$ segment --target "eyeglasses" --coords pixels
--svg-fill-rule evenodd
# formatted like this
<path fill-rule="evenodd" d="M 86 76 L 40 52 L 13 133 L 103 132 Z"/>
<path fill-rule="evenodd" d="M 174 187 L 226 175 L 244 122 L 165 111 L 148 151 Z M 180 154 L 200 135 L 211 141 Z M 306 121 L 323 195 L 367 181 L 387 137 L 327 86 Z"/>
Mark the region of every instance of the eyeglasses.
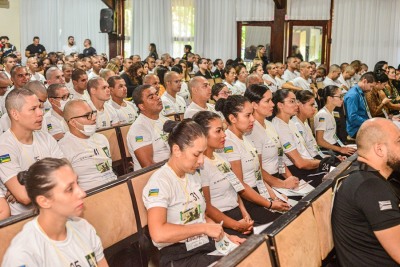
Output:
<path fill-rule="evenodd" d="M 217 94 L 219 95 L 228 96 L 232 94 L 232 92 L 230 91 L 221 91 Z"/>
<path fill-rule="evenodd" d="M 342 99 L 344 98 L 344 95 L 338 95 L 340 96 L 333 95 L 335 96 L 331 96 L 334 97 Z"/>
<path fill-rule="evenodd" d="M 65 95 L 60 97 L 48 97 L 50 98 L 57 99 L 61 99 L 65 101 L 69 99 L 72 99 L 72 95 L 71 94 L 67 94 L 69 95 Z"/>
<path fill-rule="evenodd" d="M 69 119 L 68 122 L 72 120 L 72 119 L 81 118 L 86 118 L 88 120 L 92 120 L 94 116 L 95 118 L 97 115 L 97 110 L 93 110 L 90 112 L 80 116 L 76 116 Z"/>

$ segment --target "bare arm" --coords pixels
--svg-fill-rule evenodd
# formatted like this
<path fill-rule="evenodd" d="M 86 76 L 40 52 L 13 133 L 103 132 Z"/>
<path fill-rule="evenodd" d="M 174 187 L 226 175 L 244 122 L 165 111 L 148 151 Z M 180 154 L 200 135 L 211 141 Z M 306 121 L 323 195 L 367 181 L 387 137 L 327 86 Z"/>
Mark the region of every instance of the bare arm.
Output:
<path fill-rule="evenodd" d="M 10 212 L 10 208 L 5 198 L 1 197 L 0 200 L 0 220 L 6 219 L 7 218 L 11 215 Z"/>
<path fill-rule="evenodd" d="M 203 234 L 205 234 L 210 237 L 219 240 L 222 238 L 224 234 L 222 226 L 220 224 L 210 223 L 199 223 L 184 225 L 172 224 L 167 222 L 167 209 L 162 207 L 153 207 L 148 210 L 148 224 L 151 237 L 154 242 L 161 243 L 176 243 L 187 238 Z"/>
<path fill-rule="evenodd" d="M 27 194 L 25 187 L 26 186 L 21 185 L 18 180 L 16 176 L 14 176 L 5 183 L 5 185 L 7 188 L 16 199 L 18 202 L 24 205 L 27 205 L 31 203 L 31 201 Z"/>
<path fill-rule="evenodd" d="M 310 159 L 304 159 L 300 154 L 297 149 L 296 149 L 289 152 L 285 153 L 297 168 L 301 169 L 310 170 L 315 169 L 319 167 L 320 160 Z"/>
<path fill-rule="evenodd" d="M 392 259 L 398 263 L 400 263 L 400 252 L 399 254 L 400 248 L 400 225 L 398 225 L 393 227 L 386 229 L 378 231 L 374 231 L 374 233 L 380 243 L 386 251 L 392 258 Z"/>
<path fill-rule="evenodd" d="M 100 267 L 108 267 L 109 266 L 105 257 L 97 263 L 97 266 Z"/>
<path fill-rule="evenodd" d="M 356 151 L 354 148 L 346 147 L 342 147 L 330 144 L 323 138 L 324 133 L 325 132 L 321 130 L 317 130 L 316 133 L 316 140 L 318 145 L 324 148 L 332 150 L 346 155 L 352 155 Z"/>
<path fill-rule="evenodd" d="M 144 168 L 152 165 L 156 163 L 154 162 L 153 157 L 153 148 L 152 144 L 148 144 L 150 145 L 147 145 L 135 150 L 134 153 L 140 164 L 142 168 Z"/>
<path fill-rule="evenodd" d="M 282 89 L 287 89 L 297 91 L 301 91 L 302 89 L 302 88 L 294 86 L 293 83 L 289 82 L 287 82 L 282 85 Z"/>

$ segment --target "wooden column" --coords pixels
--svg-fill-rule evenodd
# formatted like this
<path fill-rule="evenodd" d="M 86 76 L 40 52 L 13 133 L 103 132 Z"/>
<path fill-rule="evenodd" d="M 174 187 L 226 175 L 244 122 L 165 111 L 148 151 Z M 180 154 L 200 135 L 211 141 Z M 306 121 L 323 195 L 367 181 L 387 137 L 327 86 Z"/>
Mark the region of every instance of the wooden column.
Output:
<path fill-rule="evenodd" d="M 285 31 L 286 27 L 285 26 L 286 4 L 286 0 L 274 0 L 275 4 L 274 17 L 274 25 L 272 29 L 272 33 L 271 46 L 272 53 L 270 61 L 273 62 L 284 62 L 285 57 L 284 53 L 285 37 Z"/>
<path fill-rule="evenodd" d="M 124 42 L 125 38 L 124 31 L 124 0 L 102 0 L 102 2 L 106 4 L 109 8 L 113 9 L 114 13 L 114 31 L 108 34 L 109 50 L 109 58 L 113 58 L 118 55 L 123 55 L 124 51 Z"/>

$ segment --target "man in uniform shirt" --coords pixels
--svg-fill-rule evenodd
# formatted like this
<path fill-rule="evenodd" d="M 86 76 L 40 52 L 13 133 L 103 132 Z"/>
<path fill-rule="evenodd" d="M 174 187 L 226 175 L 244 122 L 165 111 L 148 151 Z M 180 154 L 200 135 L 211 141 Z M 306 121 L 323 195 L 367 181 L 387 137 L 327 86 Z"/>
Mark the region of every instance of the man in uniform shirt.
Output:
<path fill-rule="evenodd" d="M 27 64 L 26 64 L 28 68 L 29 73 L 32 75 L 30 80 L 32 81 L 37 80 L 43 83 L 44 84 L 46 80 L 44 76 L 41 74 L 37 72 L 38 68 L 38 62 L 36 57 L 31 57 L 27 59 Z"/>
<path fill-rule="evenodd" d="M 100 77 L 96 77 L 89 80 L 87 84 L 87 90 L 91 99 L 88 102 L 92 109 L 97 111 L 97 116 L 96 121 L 97 129 L 105 128 L 114 126 L 119 124 L 119 120 L 118 116 L 116 112 L 112 106 L 106 103 L 110 98 L 110 91 L 108 83 L 104 79 Z"/>
<path fill-rule="evenodd" d="M 66 158 L 70 161 L 72 166 L 78 177 L 78 183 L 81 188 L 86 191 L 93 188 L 118 179 L 112 169 L 112 162 L 109 143 L 107 139 L 104 135 L 96 133 L 96 111 L 91 108 L 88 103 L 82 100 L 71 100 L 66 105 L 64 111 L 64 118 L 68 124 L 69 130 L 59 142 L 60 147 Z"/>
<path fill-rule="evenodd" d="M 13 83 L 14 84 L 11 90 L 14 89 L 20 89 L 28 83 L 30 79 L 31 75 L 25 66 L 14 66 L 11 70 L 11 80 Z"/>
<path fill-rule="evenodd" d="M 186 103 L 183 97 L 176 94 L 180 92 L 182 83 L 181 76 L 177 72 L 171 71 L 165 74 L 164 80 L 166 91 L 161 98 L 163 105 L 163 109 L 162 114 L 165 115 L 173 114 L 184 113 L 186 108 Z"/>
<path fill-rule="evenodd" d="M 28 196 L 24 186 L 20 184 L 17 178 L 18 173 L 26 170 L 35 162 L 46 157 L 63 158 L 63 155 L 57 144 L 56 140 L 46 132 L 41 131 L 43 116 L 43 111 L 37 96 L 30 90 L 23 88 L 24 89 L 14 90 L 9 93 L 6 99 L 6 108 L 11 120 L 11 128 L 6 131 L 0 138 L 0 175 L 1 181 L 7 188 L 18 202 L 10 203 L 11 214 L 16 215 L 32 209 L 29 205 L 31 201 Z"/>
<path fill-rule="evenodd" d="M 328 75 L 325 78 L 323 82 L 324 87 L 331 85 L 340 87 L 340 83 L 337 80 L 339 77 L 341 73 L 340 68 L 337 64 L 334 64 L 330 66 Z"/>
<path fill-rule="evenodd" d="M 351 168 L 350 174 L 342 183 L 336 192 L 332 212 L 332 229 L 336 252 L 341 266 L 398 266 L 400 262 L 400 220 L 399 201 L 387 180 L 393 171 L 400 171 L 400 129 L 390 121 L 382 118 L 376 118 L 367 121 L 361 126 L 356 138 L 358 157 L 357 161 Z"/>
<path fill-rule="evenodd" d="M 293 79 L 293 80 L 289 81 L 282 85 L 283 90 L 284 89 L 288 89 L 296 91 L 303 90 L 307 90 L 312 92 L 315 94 L 317 90 L 316 85 L 312 83 L 311 84 L 309 79 L 312 71 L 312 67 L 310 63 L 304 61 L 300 63 L 300 76 Z"/>
<path fill-rule="evenodd" d="M 15 65 L 16 67 L 16 59 L 14 55 L 14 57 L 10 55 L 11 56 L 4 57 L 2 61 L 2 62 L 4 66 L 4 71 L 8 78 L 11 78 L 11 70 Z"/>
<path fill-rule="evenodd" d="M 68 89 L 69 90 L 73 89 L 73 85 L 71 77 L 72 77 L 73 67 L 73 65 L 69 63 L 65 63 L 62 67 L 62 71 L 64 75 L 65 83 L 65 84 Z"/>
<path fill-rule="evenodd" d="M 168 134 L 163 132 L 163 125 L 168 119 L 161 115 L 160 114 L 163 108 L 161 99 L 157 94 L 157 90 L 153 87 L 149 85 L 142 85 L 135 89 L 133 93 L 133 99 L 140 112 L 139 116 L 132 125 L 129 130 L 127 137 L 128 149 L 133 158 L 134 168 L 135 171 L 162 161 L 168 159 L 170 154 L 170 150 L 167 142 Z"/>
<path fill-rule="evenodd" d="M 291 81 L 297 77 L 299 77 L 299 74 L 298 69 L 300 61 L 298 58 L 294 57 L 288 57 L 287 62 L 287 68 L 281 78 L 286 82 Z"/>
<path fill-rule="evenodd" d="M 25 55 L 27 58 L 31 57 L 44 58 L 46 55 L 46 50 L 44 46 L 40 44 L 39 43 L 40 40 L 38 36 L 35 36 L 33 39 L 33 43 L 27 46 L 27 47 L 25 50 Z"/>
<path fill-rule="evenodd" d="M 93 56 L 92 58 L 91 56 L 92 67 L 91 71 L 88 77 L 89 81 L 91 78 L 98 77 L 99 77 L 100 73 L 101 68 L 102 69 L 100 61 L 101 56 Z"/>
<path fill-rule="evenodd" d="M 54 66 L 52 67 L 50 67 L 46 72 L 46 76 L 47 84 L 48 86 L 52 84 L 65 84 L 65 79 L 64 74 L 61 70 Z"/>
<path fill-rule="evenodd" d="M 86 72 L 86 71 L 79 69 L 75 69 L 73 72 L 71 77 L 73 85 L 73 90 L 69 89 L 71 96 L 72 94 L 72 99 L 80 99 L 88 101 L 90 100 L 90 97 L 87 91 L 88 76 Z"/>
<path fill-rule="evenodd" d="M 46 121 L 48 125 L 48 131 L 56 140 L 60 140 L 68 130 L 68 126 L 63 117 L 64 113 L 63 112 L 65 105 L 69 102 L 70 98 L 70 94 L 68 90 L 65 85 L 61 84 L 53 84 L 48 87 L 47 92 L 49 101 L 52 107 L 51 111 L 49 113 L 46 117 Z"/>
<path fill-rule="evenodd" d="M 133 103 L 123 99 L 127 97 L 127 89 L 126 84 L 124 79 L 119 76 L 111 76 L 107 81 L 109 85 L 111 94 L 111 106 L 116 110 L 119 119 L 121 123 L 133 123 L 136 119 L 138 115 L 135 107 Z"/>

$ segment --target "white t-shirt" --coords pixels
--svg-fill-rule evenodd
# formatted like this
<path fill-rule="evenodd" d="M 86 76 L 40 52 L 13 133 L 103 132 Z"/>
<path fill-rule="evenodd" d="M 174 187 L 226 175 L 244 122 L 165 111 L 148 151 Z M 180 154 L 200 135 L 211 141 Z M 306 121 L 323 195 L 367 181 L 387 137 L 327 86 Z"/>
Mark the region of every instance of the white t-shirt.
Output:
<path fill-rule="evenodd" d="M 152 145 L 153 149 L 153 158 L 154 162 L 160 162 L 169 158 L 170 154 L 170 150 L 169 146 L 167 142 L 168 138 L 168 133 L 163 132 L 163 125 L 169 119 L 161 115 L 160 115 L 158 120 L 153 120 L 149 118 L 142 114 L 141 113 L 131 126 L 128 132 L 127 137 L 128 148 L 133 160 L 134 166 L 134 171 L 138 170 L 142 168 L 139 162 L 134 153 L 134 151 L 140 148 L 148 145 Z"/>
<path fill-rule="evenodd" d="M 232 95 L 242 95 L 242 94 L 241 90 L 234 85 L 229 84 L 228 82 L 224 81 L 223 83 L 227 86 Z"/>
<path fill-rule="evenodd" d="M 297 73 L 296 69 L 294 72 L 292 72 L 288 69 L 287 68 L 284 72 L 284 73 L 281 78 L 285 81 L 291 81 L 300 76 L 298 71 Z"/>
<path fill-rule="evenodd" d="M 64 134 L 69 131 L 69 128 L 66 122 L 63 117 L 62 117 L 57 113 L 53 110 L 49 111 L 51 112 L 46 113 L 46 119 L 48 132 L 53 136 L 60 133 L 64 133 Z"/>
<path fill-rule="evenodd" d="M 310 155 L 305 146 L 305 143 L 295 124 L 290 119 L 288 124 L 279 118 L 274 116 L 272 122 L 280 138 L 280 139 L 284 153 L 290 152 L 296 149 L 303 158 L 310 159 L 314 158 Z M 291 160 L 284 154 L 283 158 L 286 166 L 292 166 L 293 164 Z"/>
<path fill-rule="evenodd" d="M 78 53 L 79 51 L 76 45 L 68 46 L 70 45 L 64 45 L 62 49 L 62 50 L 66 56 L 71 54 L 72 53 Z"/>
<path fill-rule="evenodd" d="M 83 100 L 88 102 L 90 101 L 90 97 L 86 89 L 84 92 L 84 94 L 81 94 L 76 91 L 72 87 L 72 89 L 67 88 L 69 91 L 70 95 L 72 95 L 72 99 L 76 99 Z"/>
<path fill-rule="evenodd" d="M 104 258 L 103 249 L 100 238 L 96 235 L 96 229 L 84 219 L 77 217 L 72 218 L 67 221 L 67 236 L 65 240 L 61 241 L 50 240 L 46 234 L 41 230 L 36 218 L 26 223 L 21 231 L 13 239 L 3 258 L 2 266 L 73 266 L 90 267 L 95 266 L 92 262 L 94 259 L 97 263 Z"/>
<path fill-rule="evenodd" d="M 234 133 L 227 129 L 225 133 L 226 133 L 226 138 L 223 156 L 230 162 L 239 160 L 241 161 L 243 177 L 244 182 L 251 187 L 256 187 L 256 180 L 260 167 L 257 150 L 252 146 L 251 141 L 248 140 L 246 136 L 243 136 L 243 140 L 239 139 Z"/>
<path fill-rule="evenodd" d="M 291 119 L 294 123 L 297 129 L 302 136 L 306 144 L 308 152 L 313 158 L 318 155 L 318 149 L 319 147 L 312 133 L 312 131 L 310 127 L 307 122 L 304 123 L 300 121 L 300 120 L 297 116 L 293 116 Z"/>
<path fill-rule="evenodd" d="M 285 80 L 281 79 L 281 78 L 276 76 L 275 79 L 276 80 L 278 89 L 282 88 L 282 86 L 285 82 Z"/>
<path fill-rule="evenodd" d="M 335 81 L 330 78 L 327 76 L 326 76 L 323 82 L 324 87 L 331 85 L 340 87 L 341 85 L 336 79 Z"/>
<path fill-rule="evenodd" d="M 303 77 L 296 77 L 296 78 L 291 81 L 290 81 L 294 86 L 302 88 L 303 90 L 307 90 L 312 92 L 311 88 L 310 87 L 310 83 L 307 79 L 306 81 Z"/>
<path fill-rule="evenodd" d="M 202 187 L 209 187 L 212 205 L 218 209 L 222 212 L 228 211 L 238 207 L 238 197 L 237 193 L 234 188 L 229 181 L 227 177 L 228 173 L 235 176 L 233 172 L 229 163 L 221 157 L 214 153 L 214 160 L 207 158 L 209 157 L 204 157 L 204 166 L 200 170 L 200 174 L 202 182 Z"/>
<path fill-rule="evenodd" d="M 109 143 L 107 139 L 104 135 L 96 133 L 87 139 L 77 137 L 69 132 L 67 132 L 63 138 L 59 141 L 59 145 L 66 158 L 70 161 L 72 166 L 78 177 L 78 183 L 82 189 L 86 191 L 93 188 L 117 179 L 117 177 L 113 171 L 112 166 L 112 162 Z"/>
<path fill-rule="evenodd" d="M 278 88 L 278 84 L 276 80 L 268 74 L 264 74 L 262 78 L 264 79 L 262 80 L 266 80 L 272 83 L 270 84 L 272 85 L 268 85 L 268 84 L 264 82 L 272 92 L 276 92 Z"/>
<path fill-rule="evenodd" d="M 66 87 L 69 91 L 74 90 L 73 87 L 74 89 L 72 79 L 69 79 L 71 80 L 67 83 L 66 81 L 65 84 Z"/>
<path fill-rule="evenodd" d="M 350 79 L 346 80 L 344 78 L 342 74 L 340 74 L 339 79 L 338 77 L 337 81 L 340 85 L 338 86 L 345 86 L 349 89 L 346 90 L 349 90 L 352 86 L 351 81 Z M 346 91 L 345 88 L 344 90 Z"/>
<path fill-rule="evenodd" d="M 257 121 L 254 122 L 254 126 L 252 132 L 245 136 L 250 140 L 257 151 L 261 155 L 262 161 L 262 168 L 270 174 L 278 173 L 279 169 L 277 168 L 279 167 L 278 149 L 281 149 L 281 143 L 278 134 L 275 129 L 272 123 L 266 120 L 265 119 L 266 129 Z"/>
<path fill-rule="evenodd" d="M 108 127 L 112 127 L 112 125 L 118 123 L 119 119 L 117 113 L 114 108 L 107 103 L 104 103 L 103 109 L 102 111 L 98 111 L 94 105 L 92 101 L 88 101 L 88 103 L 91 107 L 92 109 L 97 111 L 96 123 L 97 129 L 107 128 Z"/>
<path fill-rule="evenodd" d="M 58 158 L 63 158 L 64 156 L 55 139 L 48 133 L 40 131 L 33 131 L 33 143 L 30 145 L 23 144 L 18 141 L 9 128 L 1 137 L 0 142 L 0 175 L 1 181 L 4 185 L 12 178 L 16 176 L 19 172 L 27 170 L 32 164 L 39 160 L 47 157 Z M 11 215 L 16 215 L 27 211 L 31 209 L 31 205 L 26 206 L 16 202 L 14 203 L 9 203 L 11 211 Z"/>
<path fill-rule="evenodd" d="M 93 70 L 89 73 L 88 77 L 88 81 L 89 80 L 93 78 L 99 77 L 98 73 L 97 75 Z"/>
<path fill-rule="evenodd" d="M 224 119 L 222 113 L 215 110 L 215 106 L 211 104 L 207 103 L 206 104 L 206 109 L 203 108 L 198 105 L 194 102 L 191 102 L 191 103 L 187 108 L 184 114 L 184 118 L 192 118 L 197 112 L 202 111 L 209 111 L 213 112 L 217 114 L 223 119 Z"/>
<path fill-rule="evenodd" d="M 37 72 L 36 72 L 33 74 L 32 75 L 30 79 L 30 81 L 39 81 L 44 84 L 45 80 L 46 81 L 45 77 L 41 74 Z"/>
<path fill-rule="evenodd" d="M 235 84 L 234 82 L 234 87 L 235 87 L 239 90 L 241 95 L 245 95 L 244 94 L 246 90 L 246 86 L 245 83 L 242 82 L 238 80 L 236 80 Z"/>
<path fill-rule="evenodd" d="M 190 103 L 190 94 L 187 83 L 182 81 L 181 86 L 180 92 L 176 93 L 180 96 L 184 98 L 186 105 L 187 107 Z"/>
<path fill-rule="evenodd" d="M 162 112 L 163 116 L 175 113 L 184 113 L 186 109 L 186 103 L 183 97 L 176 95 L 176 99 L 167 93 L 169 92 L 164 92 L 164 93 L 161 97 L 162 102 L 163 104 L 163 108 Z"/>
<path fill-rule="evenodd" d="M 323 137 L 325 141 L 329 142 L 327 143 L 333 144 L 337 143 L 336 134 L 336 121 L 335 121 L 333 113 L 330 113 L 325 107 L 318 111 L 318 112 L 314 117 L 314 126 L 315 132 L 318 130 L 324 131 Z"/>
<path fill-rule="evenodd" d="M 136 113 L 135 105 L 131 102 L 124 100 L 123 100 L 126 105 L 127 106 L 122 106 L 112 100 L 110 100 L 110 103 L 111 105 L 116 111 L 120 122 L 124 124 L 128 123 L 132 123 L 135 121 L 138 116 L 137 111 Z"/>
<path fill-rule="evenodd" d="M 201 186 L 201 179 L 198 173 L 190 174 L 186 174 L 185 178 L 179 178 L 167 163 L 153 174 L 146 185 L 143 190 L 143 198 L 144 204 L 147 210 L 156 207 L 167 208 L 167 222 L 172 224 L 185 225 L 183 224 L 205 223 L 205 215 L 206 205 Z M 158 249 L 171 245 L 173 243 L 157 243 L 153 242 Z M 183 240 L 179 242 L 186 242 Z"/>

